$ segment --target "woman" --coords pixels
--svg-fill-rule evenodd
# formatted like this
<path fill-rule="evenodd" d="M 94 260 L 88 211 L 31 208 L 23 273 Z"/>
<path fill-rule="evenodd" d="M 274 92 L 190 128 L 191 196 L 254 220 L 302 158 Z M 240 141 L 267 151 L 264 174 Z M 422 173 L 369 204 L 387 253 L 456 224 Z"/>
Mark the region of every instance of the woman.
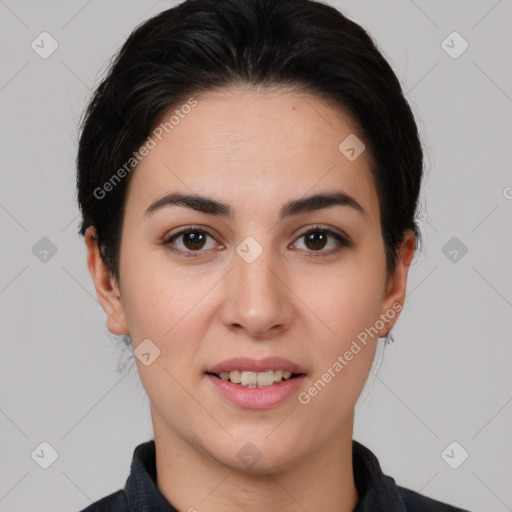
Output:
<path fill-rule="evenodd" d="M 355 405 L 368 376 L 379 338 L 387 338 L 403 307 L 408 270 L 420 237 L 415 218 L 423 165 L 422 151 L 414 119 L 395 75 L 364 30 L 330 6 L 308 0 L 188 0 L 141 24 L 126 41 L 89 105 L 82 128 L 78 158 L 78 193 L 89 268 L 111 332 L 126 337 L 132 343 L 140 377 L 149 398 L 155 440 L 137 446 L 125 488 L 88 507 L 86 511 L 256 511 L 268 506 L 281 511 L 452 511 L 461 510 L 398 486 L 392 478 L 384 476 L 372 451 L 352 439 Z"/>

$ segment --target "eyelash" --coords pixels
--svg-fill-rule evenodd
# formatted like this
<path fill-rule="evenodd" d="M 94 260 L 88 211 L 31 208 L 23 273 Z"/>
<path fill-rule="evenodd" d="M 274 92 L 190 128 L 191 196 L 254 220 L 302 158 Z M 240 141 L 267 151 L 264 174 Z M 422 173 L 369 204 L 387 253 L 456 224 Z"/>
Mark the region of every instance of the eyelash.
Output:
<path fill-rule="evenodd" d="M 352 247 L 351 242 L 345 237 L 327 228 L 323 228 L 320 226 L 315 226 L 300 234 L 297 238 L 297 240 L 302 238 L 312 233 L 320 232 L 334 238 L 339 245 L 336 249 L 328 251 L 306 251 L 311 253 L 312 257 L 327 257 L 339 252 L 344 248 L 348 248 Z M 183 230 L 170 236 L 163 240 L 163 244 L 172 252 L 188 258 L 192 258 L 201 257 L 195 254 L 198 253 L 205 252 L 204 250 L 190 251 L 183 251 L 172 246 L 172 242 L 176 239 L 185 234 L 200 232 L 207 235 L 214 239 L 216 238 L 206 229 L 201 227 L 190 226 Z"/>

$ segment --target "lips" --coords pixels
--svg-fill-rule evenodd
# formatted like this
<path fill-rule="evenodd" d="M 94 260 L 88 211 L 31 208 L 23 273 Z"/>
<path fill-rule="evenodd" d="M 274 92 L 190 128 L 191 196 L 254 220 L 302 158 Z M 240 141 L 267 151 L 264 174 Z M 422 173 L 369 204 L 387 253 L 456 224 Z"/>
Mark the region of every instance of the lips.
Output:
<path fill-rule="evenodd" d="M 205 375 L 206 381 L 223 399 L 238 407 L 246 409 L 266 409 L 275 407 L 284 402 L 300 389 L 306 377 L 306 369 L 297 363 L 278 356 L 273 356 L 260 359 L 255 359 L 247 357 L 237 357 L 225 360 L 207 368 Z M 271 382 L 270 376 L 273 376 L 273 382 Z"/>
<path fill-rule="evenodd" d="M 270 409 L 276 407 L 284 403 L 300 390 L 303 385 L 306 378 L 305 374 L 298 375 L 264 387 L 254 386 L 245 387 L 239 384 L 233 383 L 229 380 L 224 380 L 212 373 L 206 373 L 205 376 L 206 385 L 210 387 L 220 398 L 230 404 L 242 409 Z M 241 372 L 244 373 L 255 373 L 253 372 Z"/>
<path fill-rule="evenodd" d="M 222 372 L 241 371 L 262 372 L 270 370 L 279 370 L 288 371 L 294 374 L 306 374 L 306 369 L 300 365 L 287 359 L 276 356 L 268 357 L 259 360 L 246 357 L 237 357 L 228 359 L 214 365 L 206 369 L 205 373 L 217 374 L 218 375 Z"/>

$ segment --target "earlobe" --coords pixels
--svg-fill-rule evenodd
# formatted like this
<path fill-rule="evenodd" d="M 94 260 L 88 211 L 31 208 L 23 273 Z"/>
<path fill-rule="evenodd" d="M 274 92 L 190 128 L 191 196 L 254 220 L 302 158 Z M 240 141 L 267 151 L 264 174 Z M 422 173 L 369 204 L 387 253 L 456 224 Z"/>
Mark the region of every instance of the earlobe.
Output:
<path fill-rule="evenodd" d="M 118 285 L 115 279 L 109 272 L 100 252 L 98 244 L 97 233 L 94 226 L 90 226 L 86 231 L 83 238 L 87 248 L 87 265 L 95 286 L 98 299 L 103 309 L 107 315 L 107 327 L 112 334 L 121 335 L 125 335 L 129 334 L 122 299 Z"/>
<path fill-rule="evenodd" d="M 404 235 L 403 241 L 397 253 L 397 261 L 395 270 L 387 281 L 382 314 L 389 320 L 380 337 L 386 336 L 395 324 L 403 307 L 405 299 L 408 274 L 409 268 L 413 258 L 415 250 L 415 236 L 412 230 L 407 230 Z"/>

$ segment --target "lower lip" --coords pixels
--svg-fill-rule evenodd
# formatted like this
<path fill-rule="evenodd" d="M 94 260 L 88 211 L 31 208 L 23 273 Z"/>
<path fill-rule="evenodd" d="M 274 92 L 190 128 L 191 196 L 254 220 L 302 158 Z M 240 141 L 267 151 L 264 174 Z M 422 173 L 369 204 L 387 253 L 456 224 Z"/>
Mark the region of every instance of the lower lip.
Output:
<path fill-rule="evenodd" d="M 296 377 L 284 380 L 267 387 L 257 388 L 258 387 L 250 388 L 238 385 L 210 374 L 205 374 L 207 378 L 223 396 L 236 405 L 240 407 L 252 409 L 258 409 L 269 408 L 277 405 L 284 401 L 298 390 L 304 381 L 305 375 L 300 375 Z"/>

